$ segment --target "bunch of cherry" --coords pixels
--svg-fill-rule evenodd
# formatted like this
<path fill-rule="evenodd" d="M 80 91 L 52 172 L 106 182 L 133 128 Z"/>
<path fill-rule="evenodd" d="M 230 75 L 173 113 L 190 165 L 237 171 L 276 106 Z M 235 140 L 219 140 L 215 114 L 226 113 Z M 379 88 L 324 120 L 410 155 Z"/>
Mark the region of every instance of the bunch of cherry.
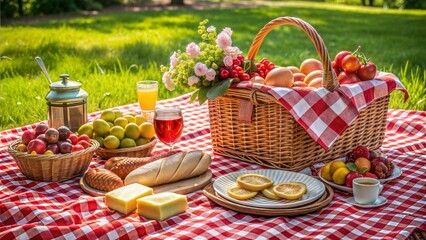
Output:
<path fill-rule="evenodd" d="M 233 65 L 229 67 L 225 67 L 225 66 L 220 68 L 219 75 L 220 79 L 235 78 L 239 78 L 241 82 L 242 81 L 249 81 L 251 77 L 250 78 L 250 74 L 244 73 L 244 56 L 242 55 L 238 55 L 236 59 L 233 60 Z"/>

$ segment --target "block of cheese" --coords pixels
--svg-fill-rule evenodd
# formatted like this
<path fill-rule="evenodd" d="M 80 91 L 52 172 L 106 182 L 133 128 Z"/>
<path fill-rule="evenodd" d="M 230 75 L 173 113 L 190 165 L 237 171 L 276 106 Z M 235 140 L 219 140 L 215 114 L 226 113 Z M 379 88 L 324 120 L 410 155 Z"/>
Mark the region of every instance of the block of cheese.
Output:
<path fill-rule="evenodd" d="M 124 214 L 128 214 L 136 209 L 136 200 L 143 197 L 153 194 L 153 189 L 137 183 L 134 183 L 114 190 L 109 192 L 105 194 L 105 202 L 108 207 Z"/>
<path fill-rule="evenodd" d="M 164 192 L 162 193 L 156 194 L 137 199 L 137 208 L 136 212 L 144 217 L 151 219 L 159 220 L 163 220 L 168 218 L 174 215 L 184 212 L 188 208 L 187 199 L 185 195 L 178 194 L 170 192 Z"/>

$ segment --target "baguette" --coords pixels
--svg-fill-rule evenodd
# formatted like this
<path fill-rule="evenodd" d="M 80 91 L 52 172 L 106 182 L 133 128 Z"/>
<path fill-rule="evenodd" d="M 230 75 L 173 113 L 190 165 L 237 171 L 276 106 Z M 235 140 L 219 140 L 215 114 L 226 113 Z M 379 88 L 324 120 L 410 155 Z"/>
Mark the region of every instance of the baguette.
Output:
<path fill-rule="evenodd" d="M 123 183 L 122 179 L 115 174 L 110 171 L 106 169 L 92 168 L 94 169 L 89 169 L 84 176 L 84 179 L 89 186 L 96 189 L 103 191 L 107 191 L 108 192 L 121 187 L 124 186 Z"/>
<path fill-rule="evenodd" d="M 166 153 L 154 156 L 140 158 L 118 157 L 113 157 L 107 160 L 104 166 L 104 168 L 109 170 L 117 175 L 122 179 L 124 180 L 129 173 L 134 170 L 144 165 L 159 159 L 167 157 L 179 152 L 180 151 L 172 151 Z"/>
<path fill-rule="evenodd" d="M 125 186 L 134 183 L 138 183 L 149 187 L 174 182 L 199 175 L 205 172 L 208 168 L 211 162 L 211 156 L 208 154 L 201 151 L 193 151 L 189 152 L 180 152 L 168 157 L 160 159 L 142 166 L 129 173 L 125 179 Z"/>

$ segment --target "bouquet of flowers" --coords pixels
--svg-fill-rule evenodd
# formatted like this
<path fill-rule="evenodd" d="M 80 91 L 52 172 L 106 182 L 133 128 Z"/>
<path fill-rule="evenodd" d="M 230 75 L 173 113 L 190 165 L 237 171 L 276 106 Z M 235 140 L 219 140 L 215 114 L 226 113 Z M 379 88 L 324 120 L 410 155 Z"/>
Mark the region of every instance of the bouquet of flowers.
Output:
<path fill-rule="evenodd" d="M 204 103 L 207 99 L 214 99 L 225 94 L 233 81 L 246 80 L 250 80 L 250 75 L 246 73 L 243 68 L 244 64 L 244 59 L 238 47 L 232 46 L 232 30 L 229 28 L 224 28 L 218 35 L 215 26 L 206 27 L 208 21 L 207 19 L 199 23 L 198 32 L 202 40 L 199 44 L 192 42 L 188 44 L 185 51 L 180 51 L 174 52 L 170 58 L 170 67 L 161 66 L 161 70 L 163 74 L 162 80 L 168 90 L 173 91 L 176 85 L 186 88 L 195 87 L 196 89 L 191 97 L 191 102 L 198 98 L 200 104 Z"/>

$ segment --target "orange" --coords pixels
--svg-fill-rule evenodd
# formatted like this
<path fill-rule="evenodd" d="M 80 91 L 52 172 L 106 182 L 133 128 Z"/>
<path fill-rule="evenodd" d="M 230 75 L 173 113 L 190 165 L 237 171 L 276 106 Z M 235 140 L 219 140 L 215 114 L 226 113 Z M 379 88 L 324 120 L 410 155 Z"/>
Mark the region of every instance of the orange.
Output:
<path fill-rule="evenodd" d="M 363 157 L 359 157 L 361 158 L 357 158 L 354 163 L 355 163 L 356 167 L 357 165 L 358 170 L 360 170 L 364 168 L 366 168 L 366 171 L 370 171 L 371 167 L 371 162 L 367 159 Z"/>

